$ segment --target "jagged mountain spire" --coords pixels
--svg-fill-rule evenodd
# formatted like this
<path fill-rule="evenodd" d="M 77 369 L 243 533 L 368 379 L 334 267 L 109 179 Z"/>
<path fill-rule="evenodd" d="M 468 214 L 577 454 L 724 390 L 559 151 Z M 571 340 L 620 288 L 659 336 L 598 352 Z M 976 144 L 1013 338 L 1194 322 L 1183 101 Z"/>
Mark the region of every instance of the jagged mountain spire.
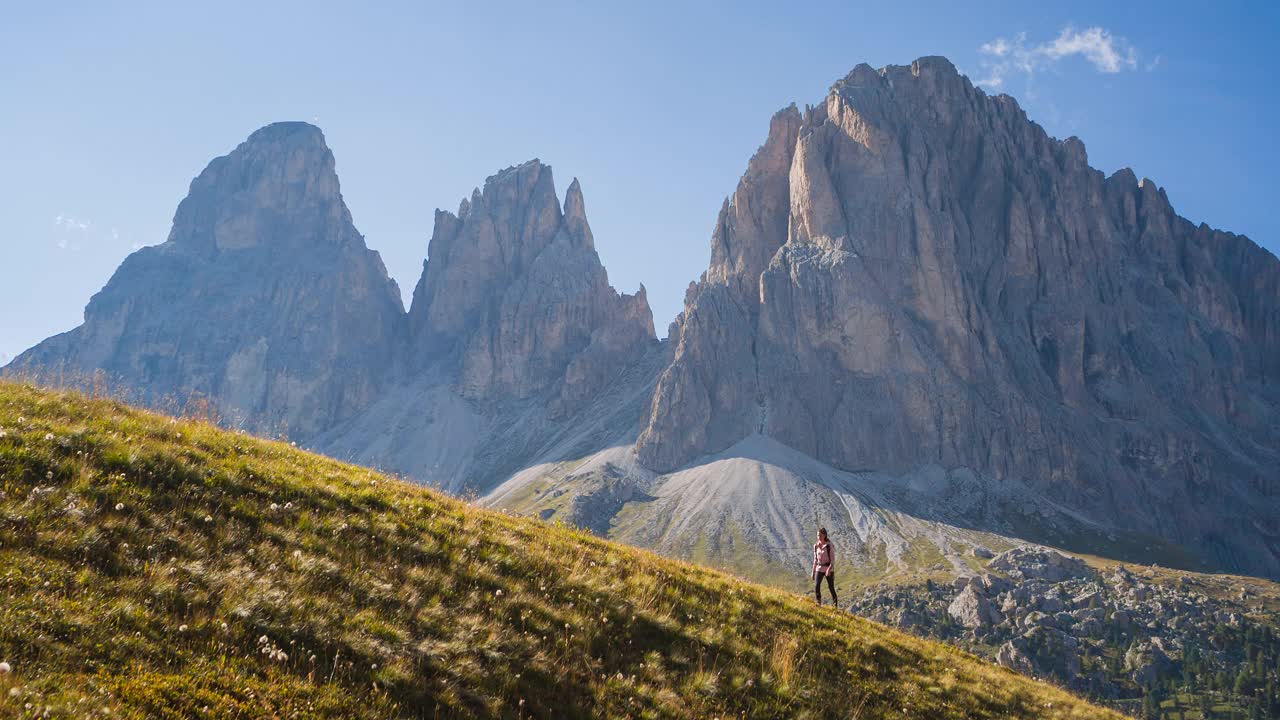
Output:
<path fill-rule="evenodd" d="M 423 274 L 416 288 L 409 317 L 414 357 L 419 366 L 439 362 L 442 356 L 452 357 L 460 366 L 459 388 L 472 399 L 525 398 L 562 383 L 567 394 L 580 398 L 593 393 L 608 376 L 656 342 L 651 315 L 644 297 L 619 295 L 610 285 L 595 249 L 578 180 L 571 182 L 562 207 L 556 195 L 551 167 L 535 159 L 489 177 L 455 215 L 438 211 Z M 589 372 L 582 363 L 602 365 Z M 589 387 L 568 388 L 576 383 L 586 383 Z"/>

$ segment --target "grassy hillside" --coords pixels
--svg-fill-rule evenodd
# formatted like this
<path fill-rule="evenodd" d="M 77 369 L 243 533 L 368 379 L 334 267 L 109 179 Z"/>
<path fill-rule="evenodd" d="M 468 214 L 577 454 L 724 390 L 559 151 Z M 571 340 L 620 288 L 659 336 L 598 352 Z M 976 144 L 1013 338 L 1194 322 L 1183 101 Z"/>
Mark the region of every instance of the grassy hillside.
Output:
<path fill-rule="evenodd" d="M 0 676 L 0 716 L 205 718 L 292 717 L 519 717 L 1104 718 L 1113 716 L 1053 687 L 1031 681 L 936 643 L 912 638 L 783 592 L 603 541 L 574 530 L 479 510 L 426 490 L 275 443 L 138 411 L 117 403 L 0 382 L 0 656 L 13 670 Z"/>

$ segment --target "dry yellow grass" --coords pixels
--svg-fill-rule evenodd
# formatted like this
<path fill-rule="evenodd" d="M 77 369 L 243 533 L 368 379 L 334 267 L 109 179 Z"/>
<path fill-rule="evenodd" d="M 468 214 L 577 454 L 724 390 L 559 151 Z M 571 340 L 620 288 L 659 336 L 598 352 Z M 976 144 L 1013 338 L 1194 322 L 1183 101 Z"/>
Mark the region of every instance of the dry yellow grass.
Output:
<path fill-rule="evenodd" d="M 1053 687 L 1008 672 L 941 644 L 915 639 L 787 593 L 594 538 L 579 531 L 477 509 L 428 490 L 296 449 L 79 395 L 0 383 L 0 655 L 13 669 L 0 677 L 0 714 L 9 716 L 211 718 L 286 717 L 949 718 L 1119 718 Z"/>

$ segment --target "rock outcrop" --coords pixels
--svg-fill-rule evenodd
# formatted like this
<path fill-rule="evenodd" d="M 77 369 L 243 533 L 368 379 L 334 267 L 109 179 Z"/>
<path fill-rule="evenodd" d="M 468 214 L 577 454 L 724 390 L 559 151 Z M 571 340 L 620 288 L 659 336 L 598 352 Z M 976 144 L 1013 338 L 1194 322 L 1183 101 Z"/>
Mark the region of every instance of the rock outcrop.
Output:
<path fill-rule="evenodd" d="M 371 402 L 388 383 L 404 334 L 404 312 L 397 285 L 389 278 L 378 254 L 366 247 L 340 194 L 334 159 L 318 127 L 288 121 L 261 128 L 228 155 L 216 159 L 192 182 L 188 196 L 179 204 L 167 242 L 132 253 L 86 308 L 84 324 L 22 353 L 10 367 L 62 376 L 104 371 L 108 378 L 134 389 L 146 403 L 203 396 L 227 421 L 261 431 L 305 436 L 352 417 Z"/>
<path fill-rule="evenodd" d="M 1251 673 L 1257 657 L 1280 652 L 1280 641 L 1271 629 L 1280 597 L 1280 586 L 1262 580 L 1252 581 L 1260 594 L 1238 602 L 1234 596 L 1242 581 L 1231 576 L 1193 574 L 1159 568 L 1114 566 L 1100 570 L 1046 548 L 1022 545 L 998 556 L 975 576 L 958 579 L 951 585 L 933 582 L 922 585 L 878 585 L 854 596 L 850 609 L 858 615 L 921 635 L 942 638 L 1016 671 L 1048 678 L 1098 700 L 1133 698 L 1172 681 L 1179 683 L 1182 692 L 1209 693 L 1221 679 Z M 1235 689 L 1236 702 L 1251 692 Z"/>
<path fill-rule="evenodd" d="M 973 585 L 966 585 L 964 589 L 957 595 L 948 607 L 948 614 L 965 627 L 976 630 L 998 624 L 1002 619 L 998 611 L 994 609 L 989 601 Z"/>
<path fill-rule="evenodd" d="M 661 376 L 637 450 L 642 464 L 667 473 L 760 432 L 840 469 L 906 473 L 922 465 L 970 468 L 998 482 L 1018 482 L 1085 517 L 1163 537 L 1218 568 L 1277 575 L 1280 566 L 1280 262 L 1246 238 L 1193 224 L 1175 214 L 1164 192 L 1126 169 L 1108 177 L 1090 167 L 1079 139 L 1053 140 L 1007 96 L 988 97 L 941 58 L 922 58 L 908 67 L 854 68 L 816 108 L 782 110 L 734 195 L 720 212 L 708 272 L 688 292 L 684 311 L 672 327 L 672 360 Z"/>

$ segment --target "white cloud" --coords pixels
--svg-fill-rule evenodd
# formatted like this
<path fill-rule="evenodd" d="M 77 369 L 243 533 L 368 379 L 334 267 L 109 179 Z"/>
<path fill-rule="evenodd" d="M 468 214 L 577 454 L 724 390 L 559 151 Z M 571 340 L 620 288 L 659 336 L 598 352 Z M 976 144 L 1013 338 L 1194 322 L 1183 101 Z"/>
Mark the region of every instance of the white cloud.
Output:
<path fill-rule="evenodd" d="M 1019 33 L 1011 38 L 999 37 L 980 46 L 979 51 L 985 58 L 981 63 L 985 77 L 976 83 L 992 89 L 1002 87 L 1010 76 L 1020 74 L 1030 79 L 1038 72 L 1055 66 L 1064 59 L 1075 57 L 1083 58 L 1099 72 L 1110 74 L 1137 69 L 1139 60 L 1138 51 L 1125 39 L 1097 26 L 1080 30 L 1068 25 L 1052 41 L 1029 45 L 1025 33 Z M 1148 69 L 1153 69 L 1159 58 L 1149 64 Z"/>
<path fill-rule="evenodd" d="M 71 236 L 88 234 L 92 228 L 92 221 L 83 220 L 64 214 L 59 214 L 54 219 L 54 225 L 65 231 L 54 238 L 54 245 L 61 250 L 78 249 L 78 243 L 73 243 Z"/>
<path fill-rule="evenodd" d="M 54 218 L 54 224 L 65 229 L 86 232 L 91 228 L 93 222 L 85 220 L 81 220 L 61 214 Z"/>

